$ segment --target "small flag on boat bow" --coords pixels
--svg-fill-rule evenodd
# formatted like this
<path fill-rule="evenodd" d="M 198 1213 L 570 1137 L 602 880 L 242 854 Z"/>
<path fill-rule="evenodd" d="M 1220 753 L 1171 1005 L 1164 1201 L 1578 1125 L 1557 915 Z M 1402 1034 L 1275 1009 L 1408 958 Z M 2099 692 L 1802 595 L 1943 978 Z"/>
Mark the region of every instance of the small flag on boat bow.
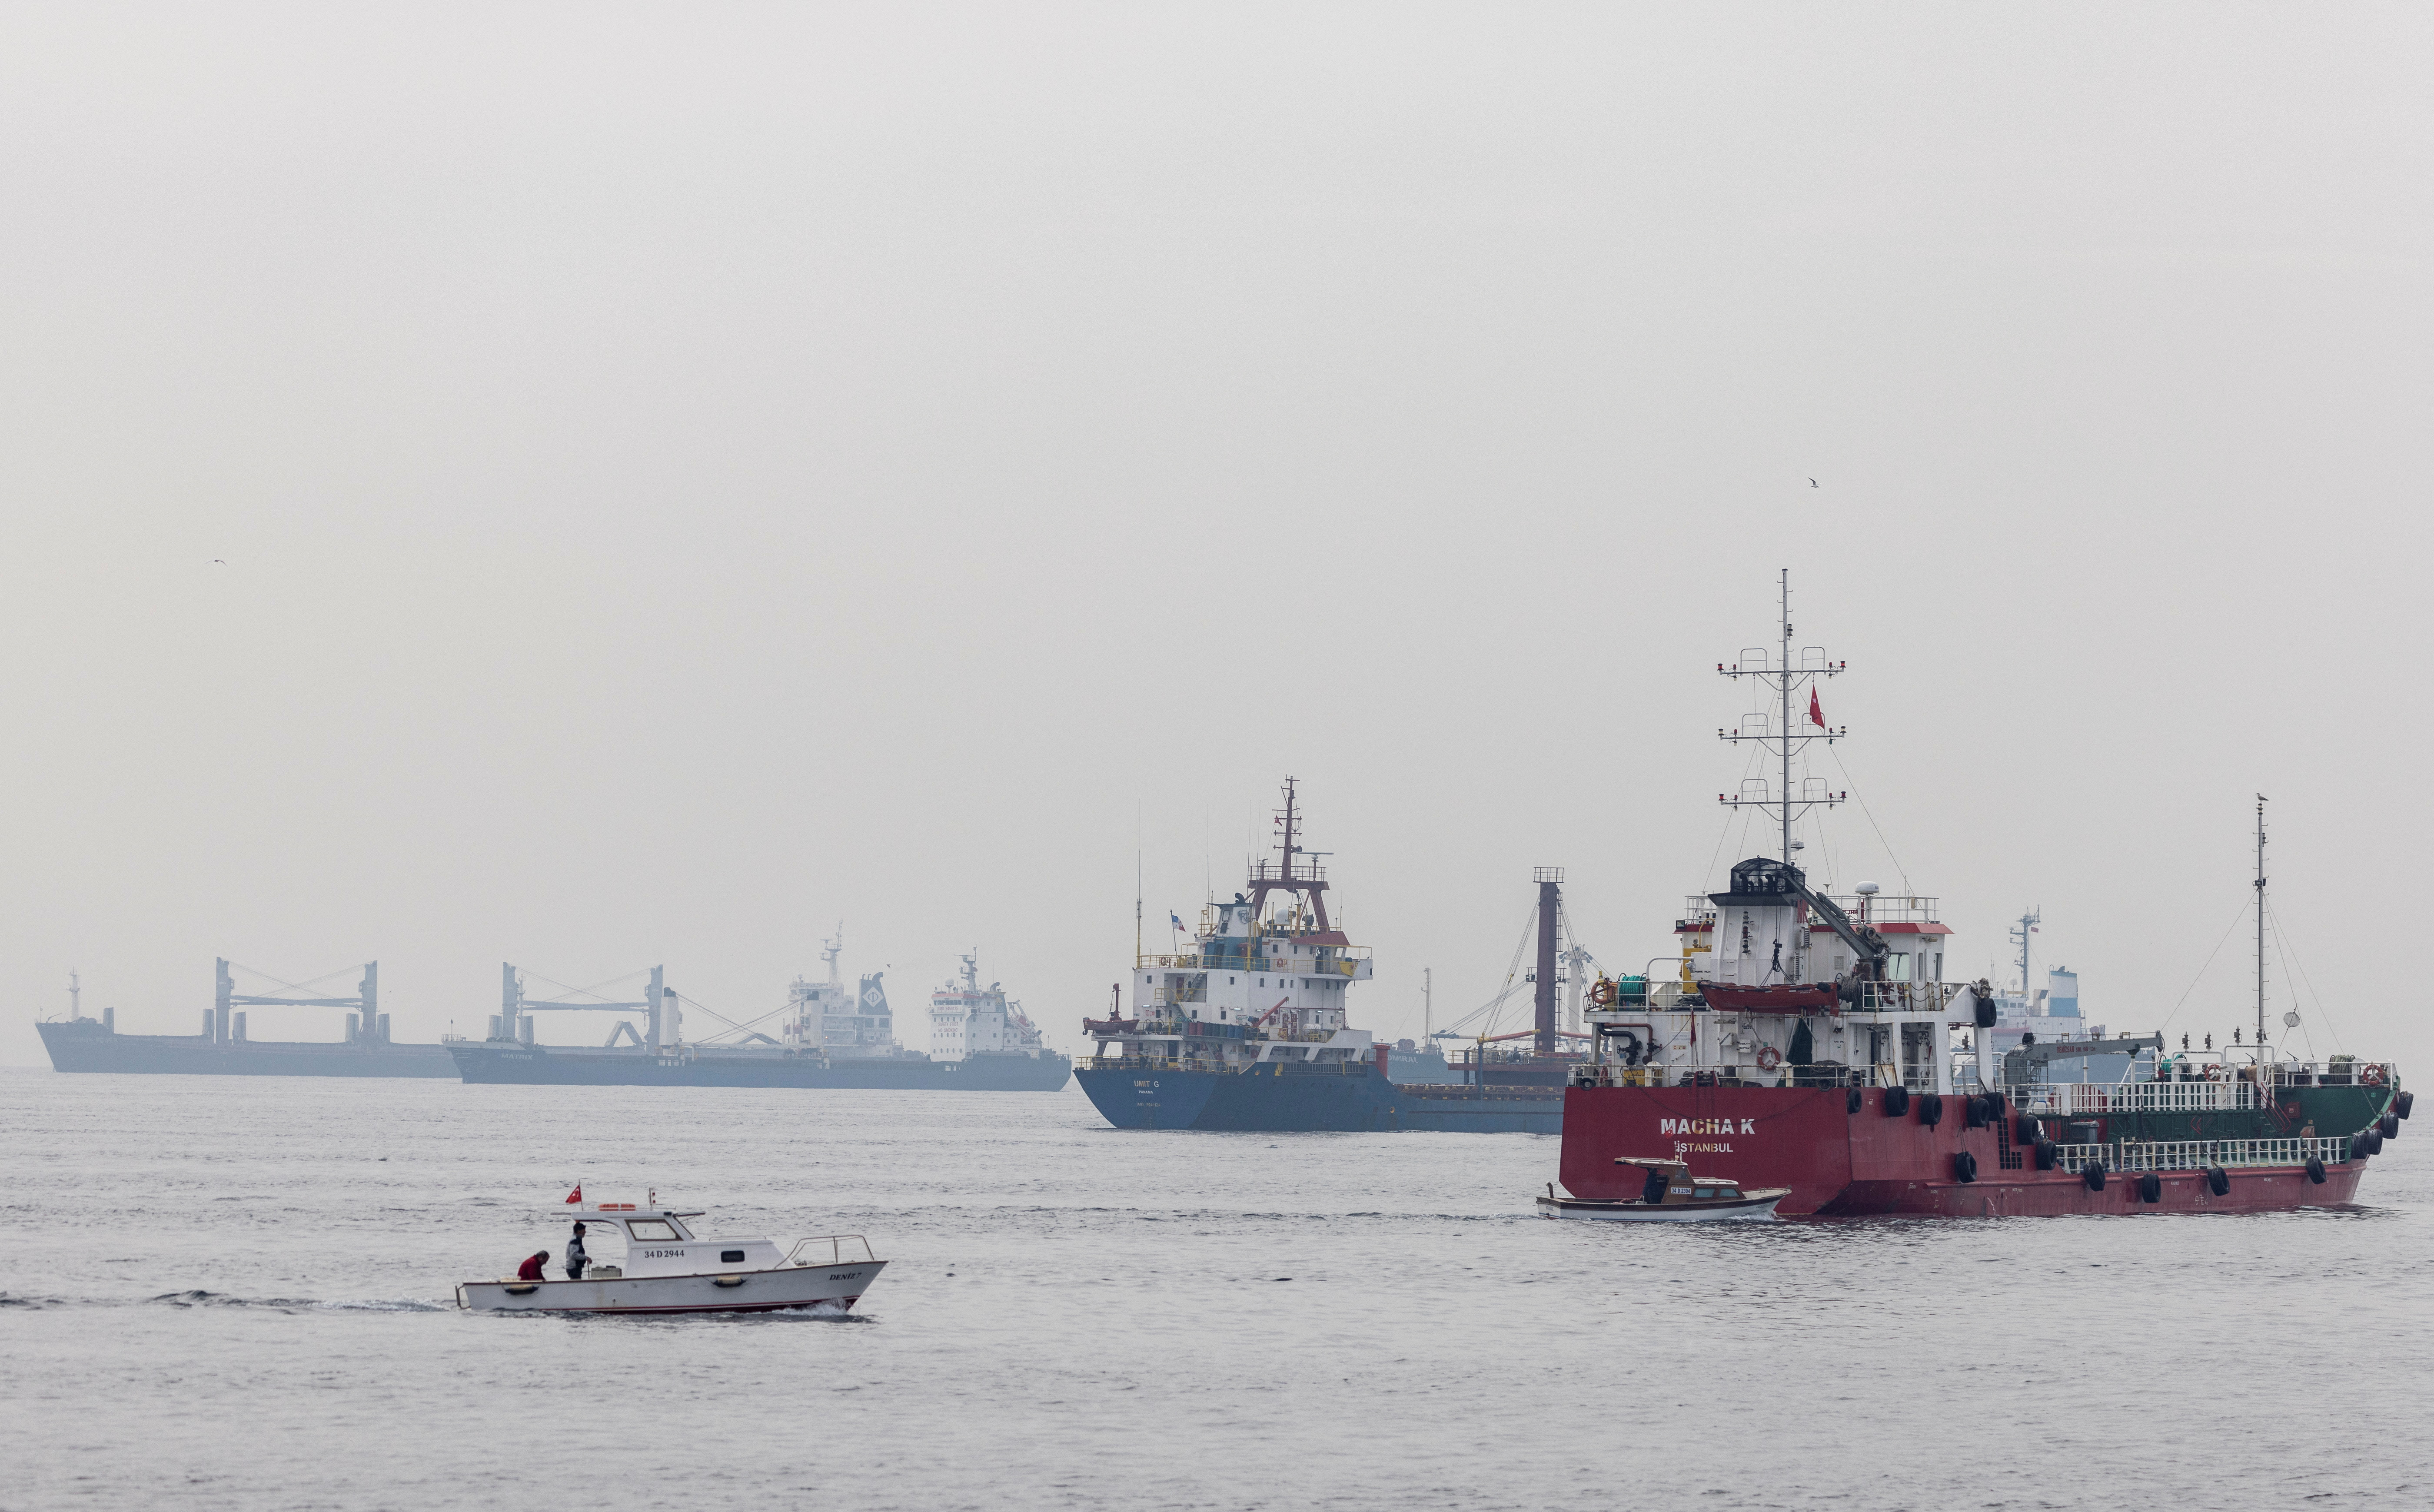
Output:
<path fill-rule="evenodd" d="M 564 1200 L 568 1205 L 578 1204 L 582 1201 L 582 1189 L 578 1183 Z"/>

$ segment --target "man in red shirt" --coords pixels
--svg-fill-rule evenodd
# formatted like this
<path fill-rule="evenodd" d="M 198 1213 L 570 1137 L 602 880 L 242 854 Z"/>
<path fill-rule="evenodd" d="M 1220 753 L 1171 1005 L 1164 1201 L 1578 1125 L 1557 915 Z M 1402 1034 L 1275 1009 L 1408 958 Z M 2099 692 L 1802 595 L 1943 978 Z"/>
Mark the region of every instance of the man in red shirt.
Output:
<path fill-rule="evenodd" d="M 536 1281 L 544 1280 L 543 1269 L 549 1258 L 549 1252 L 544 1250 L 530 1257 L 522 1263 L 518 1273 L 518 1280 Z"/>

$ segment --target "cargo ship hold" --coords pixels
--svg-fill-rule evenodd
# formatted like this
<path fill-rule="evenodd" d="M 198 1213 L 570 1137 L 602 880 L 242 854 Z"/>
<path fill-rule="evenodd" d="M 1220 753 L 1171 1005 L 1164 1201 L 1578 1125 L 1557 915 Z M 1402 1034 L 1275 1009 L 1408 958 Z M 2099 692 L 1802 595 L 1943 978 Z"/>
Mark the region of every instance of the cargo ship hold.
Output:
<path fill-rule="evenodd" d="M 964 956 L 964 981 L 941 988 L 933 998 L 934 1054 L 906 1051 L 898 1044 L 882 972 L 861 977 L 858 990 L 848 991 L 838 965 L 842 942 L 832 938 L 824 946 L 828 981 L 793 983 L 776 1036 L 735 1023 L 707 1042 L 684 1039 L 685 998 L 665 984 L 663 968 L 654 967 L 641 999 L 623 1003 L 575 997 L 536 1002 L 512 965 L 504 969 L 502 1009 L 485 1040 L 456 1040 L 446 1043 L 455 1069 L 467 1083 L 1054 1091 L 1065 1085 L 1071 1059 L 1046 1047 L 1040 1033 L 997 986 L 979 988 L 975 955 Z M 605 1012 L 620 1016 L 602 1047 L 563 1047 L 538 1043 L 532 1015 L 547 1011 Z"/>
<path fill-rule="evenodd" d="M 2168 1211 L 2266 1211 L 2350 1202 L 2369 1160 L 2398 1133 L 2413 1104 L 2394 1067 L 2344 1056 L 2301 1060 L 2269 1042 L 2265 988 L 2265 802 L 2257 801 L 2257 980 L 2254 1040 L 2175 1055 L 2163 1035 L 2040 1040 L 2031 1027 L 1997 1060 L 1997 999 L 1987 983 L 1945 980 L 1946 930 L 1933 898 L 1888 895 L 1865 882 L 1846 895 L 1810 886 L 1794 821 L 1844 797 L 1815 778 L 1795 786 L 1794 762 L 1809 743 L 1843 738 L 1824 717 L 1817 685 L 1845 668 L 1813 646 L 1794 657 L 1787 576 L 1779 648 L 1746 650 L 1720 674 L 1757 681 L 1766 696 L 1724 739 L 1754 742 L 1773 760 L 1719 801 L 1772 815 L 1780 851 L 1735 864 L 1727 890 L 1690 898 L 1680 921 L 1681 980 L 1637 987 L 1602 983 L 1591 996 L 1595 1050 L 1568 1088 L 1559 1181 L 1574 1199 L 1642 1201 L 1643 1160 L 1669 1157 L 1753 1187 L 1789 1188 L 1778 1214 L 1992 1216 Z"/>
<path fill-rule="evenodd" d="M 217 960 L 214 1005 L 203 1011 L 199 1034 L 189 1036 L 118 1033 L 114 1008 L 105 1008 L 97 1021 L 80 1013 L 80 990 L 72 983 L 70 1018 L 36 1024 L 56 1071 L 80 1073 L 393 1077 L 454 1077 L 457 1067 L 442 1044 L 397 1044 L 390 1040 L 388 1014 L 378 1010 L 378 963 L 366 963 L 356 993 L 347 996 L 312 996 L 310 987 L 263 994 L 237 993 L 230 961 Z M 346 1008 L 344 1040 L 334 1041 L 260 1040 L 248 1037 L 249 1009 L 261 1006 Z"/>
<path fill-rule="evenodd" d="M 1372 959 L 1328 919 L 1325 871 L 1301 849 L 1296 783 L 1288 778 L 1278 820 L 1281 860 L 1253 865 L 1243 892 L 1208 907 L 1187 953 L 1135 955 L 1133 1016 L 1084 1021 L 1097 1054 L 1075 1066 L 1075 1077 L 1104 1117 L 1121 1128 L 1286 1132 L 1417 1130 L 1554 1133 L 1561 1129 L 1564 1090 L 1561 1074 L 1538 1085 L 1499 1083 L 1497 1066 L 1520 1062 L 1480 1061 L 1464 1083 L 1397 1083 L 1391 1074 L 1391 1047 L 1348 1025 L 1347 991 L 1373 975 Z M 1552 1051 L 1552 971 L 1539 985 L 1541 1021 Z"/>

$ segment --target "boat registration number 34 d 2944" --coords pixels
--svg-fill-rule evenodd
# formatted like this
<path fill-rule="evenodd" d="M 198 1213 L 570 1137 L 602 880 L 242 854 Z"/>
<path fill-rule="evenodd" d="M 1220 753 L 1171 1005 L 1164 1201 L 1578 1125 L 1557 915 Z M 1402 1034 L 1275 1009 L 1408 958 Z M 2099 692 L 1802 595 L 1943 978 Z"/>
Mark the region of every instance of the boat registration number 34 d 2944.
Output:
<path fill-rule="evenodd" d="M 642 1252 L 642 1259 L 660 1259 L 665 1258 L 679 1259 L 684 1258 L 687 1252 L 681 1248 L 673 1249 L 646 1249 Z"/>

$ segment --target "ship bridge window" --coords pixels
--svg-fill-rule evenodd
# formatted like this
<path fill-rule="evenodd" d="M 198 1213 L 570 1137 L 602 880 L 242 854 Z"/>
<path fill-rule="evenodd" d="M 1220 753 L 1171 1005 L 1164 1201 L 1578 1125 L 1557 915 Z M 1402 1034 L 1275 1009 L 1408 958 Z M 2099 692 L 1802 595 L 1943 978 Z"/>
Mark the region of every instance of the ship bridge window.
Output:
<path fill-rule="evenodd" d="M 679 1237 L 671 1224 L 658 1220 L 629 1220 L 626 1225 L 630 1239 L 641 1242 L 677 1241 Z"/>

